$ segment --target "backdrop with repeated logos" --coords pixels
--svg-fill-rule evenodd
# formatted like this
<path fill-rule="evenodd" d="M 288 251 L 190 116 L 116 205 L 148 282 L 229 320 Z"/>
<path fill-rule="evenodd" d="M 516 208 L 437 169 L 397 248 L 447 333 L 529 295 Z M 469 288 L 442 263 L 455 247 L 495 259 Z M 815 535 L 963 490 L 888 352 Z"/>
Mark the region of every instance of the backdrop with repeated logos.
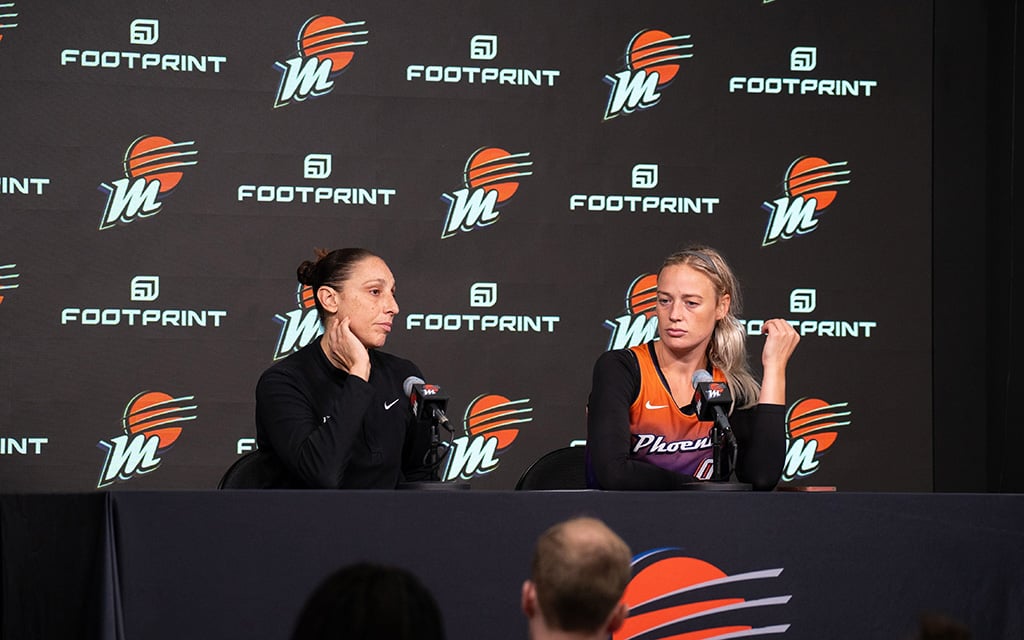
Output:
<path fill-rule="evenodd" d="M 315 1 L 137 2 L 92 0 L 70 4 L 42 0 L 0 3 L 0 209 L 0 483 L 8 491 L 213 488 L 229 463 L 254 445 L 253 388 L 262 370 L 316 337 L 315 319 L 295 281 L 295 267 L 318 247 L 365 246 L 385 258 L 396 275 L 401 311 L 385 350 L 411 359 L 450 396 L 449 413 L 457 430 L 445 477 L 467 479 L 478 489 L 508 489 L 542 453 L 585 438 L 585 411 L 593 362 L 607 348 L 635 345 L 653 335 L 648 277 L 666 255 L 693 242 L 722 250 L 741 280 L 752 365 L 759 371 L 764 319 L 786 317 L 804 336 L 789 368 L 786 484 L 834 485 L 849 490 L 929 490 L 931 486 L 931 84 L 933 20 L 931 2 L 756 0 L 632 1 L 530 0 L 514 3 Z"/>

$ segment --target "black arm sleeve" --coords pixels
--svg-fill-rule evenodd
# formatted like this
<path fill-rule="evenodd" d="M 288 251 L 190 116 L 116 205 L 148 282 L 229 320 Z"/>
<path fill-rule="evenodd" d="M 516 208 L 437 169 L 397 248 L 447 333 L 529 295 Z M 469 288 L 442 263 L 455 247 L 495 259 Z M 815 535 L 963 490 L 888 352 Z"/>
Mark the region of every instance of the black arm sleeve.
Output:
<path fill-rule="evenodd" d="M 630 457 L 632 442 L 629 424 L 629 408 L 639 393 L 640 381 L 639 366 L 633 353 L 628 350 L 604 352 L 595 363 L 587 413 L 588 450 L 591 468 L 601 488 L 609 490 L 671 490 L 696 481 L 693 477 L 680 474 Z"/>
<path fill-rule="evenodd" d="M 374 395 L 371 385 L 357 376 L 348 376 L 340 383 L 328 381 L 335 389 L 324 396 L 330 399 L 318 410 L 308 381 L 300 378 L 292 371 L 271 368 L 261 376 L 256 389 L 256 420 L 273 450 L 288 470 L 310 488 L 338 488 L 343 484 L 348 463 L 352 455 L 353 445 L 362 428 L 363 418 Z"/>
<path fill-rule="evenodd" d="M 785 405 L 759 404 L 750 409 L 735 412 L 730 421 L 736 436 L 738 448 L 736 468 L 737 479 L 741 482 L 750 483 L 755 490 L 769 491 L 775 488 L 780 479 L 785 460 L 786 450 L 785 425 Z"/>

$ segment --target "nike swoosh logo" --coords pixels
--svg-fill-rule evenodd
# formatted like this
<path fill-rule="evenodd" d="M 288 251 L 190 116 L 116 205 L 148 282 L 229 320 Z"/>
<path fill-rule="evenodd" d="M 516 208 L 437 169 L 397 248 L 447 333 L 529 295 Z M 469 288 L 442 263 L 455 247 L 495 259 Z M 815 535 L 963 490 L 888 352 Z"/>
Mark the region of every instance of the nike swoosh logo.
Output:
<path fill-rule="evenodd" d="M 654 410 L 659 409 L 668 408 L 669 405 L 652 405 L 650 401 L 648 400 L 645 405 L 645 408 L 649 410 Z"/>
<path fill-rule="evenodd" d="M 394 406 L 399 400 L 400 399 L 396 399 L 389 403 L 385 402 L 384 405 L 384 410 L 388 410 Z"/>

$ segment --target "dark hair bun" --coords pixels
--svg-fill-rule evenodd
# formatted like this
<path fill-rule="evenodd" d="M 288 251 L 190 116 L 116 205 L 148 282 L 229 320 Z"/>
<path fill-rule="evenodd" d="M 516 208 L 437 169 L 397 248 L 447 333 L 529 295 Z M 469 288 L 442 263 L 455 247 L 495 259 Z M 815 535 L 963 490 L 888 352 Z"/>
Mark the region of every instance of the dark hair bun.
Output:
<path fill-rule="evenodd" d="M 312 286 L 314 280 L 314 276 L 317 264 L 307 260 L 300 264 L 296 271 L 298 282 L 303 285 Z"/>

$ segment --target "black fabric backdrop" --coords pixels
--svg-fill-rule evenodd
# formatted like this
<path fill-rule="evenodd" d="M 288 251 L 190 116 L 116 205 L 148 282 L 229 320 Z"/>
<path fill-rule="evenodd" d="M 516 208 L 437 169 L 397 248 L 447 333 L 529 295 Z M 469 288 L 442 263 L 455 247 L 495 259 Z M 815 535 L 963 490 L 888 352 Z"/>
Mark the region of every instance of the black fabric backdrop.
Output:
<path fill-rule="evenodd" d="M 806 333 L 789 372 L 789 403 L 810 399 L 832 406 L 834 443 L 791 480 L 864 491 L 932 489 L 930 237 L 932 3 L 712 0 L 690 3 L 530 2 L 473 6 L 449 2 L 141 3 L 16 3 L 0 44 L 1 158 L 0 277 L 0 371 L 0 480 L 8 490 L 210 488 L 253 435 L 252 390 L 259 373 L 271 364 L 285 328 L 277 317 L 298 313 L 294 268 L 318 246 L 366 245 L 385 257 L 397 277 L 402 311 L 386 349 L 412 359 L 451 395 L 449 411 L 460 428 L 477 399 L 518 402 L 528 420 L 486 470 L 469 461 L 459 469 L 477 489 L 508 488 L 540 454 L 585 437 L 584 413 L 592 363 L 613 337 L 607 325 L 634 314 L 624 301 L 631 283 L 687 242 L 707 242 L 724 251 L 743 281 L 746 320 L 786 317 Z M 298 30 L 315 14 L 365 22 L 366 37 L 326 94 L 274 107 L 283 74 L 273 65 L 295 58 Z M 124 155 L 141 136 L 161 136 L 197 154 L 156 214 L 100 228 L 110 184 L 124 177 Z M 602 79 L 625 70 L 628 43 L 648 28 L 687 37 L 692 49 L 654 106 L 604 119 L 612 87 Z M 450 204 L 441 196 L 465 187 L 464 165 L 480 147 L 499 147 L 532 163 L 493 223 L 441 236 Z M 769 214 L 761 205 L 783 196 L 786 168 L 803 155 L 847 164 L 849 184 L 840 185 L 812 231 L 763 245 Z M 144 474 L 127 463 L 100 479 L 133 398 L 147 390 L 167 395 L 189 416 L 172 447 L 162 442 Z M 238 197 L 240 185 L 377 189 L 377 205 L 273 203 Z M 408 80 L 410 65 L 546 70 L 541 86 Z M 573 206 L 573 194 L 698 199 L 701 213 L 596 212 Z M 736 77 L 856 81 L 859 95 L 806 94 L 789 95 L 730 91 Z M 205 60 L 206 72 L 127 68 L 169 53 Z M 539 330 L 467 329 L 472 315 L 526 316 Z M 190 309 L 206 326 L 140 325 L 143 313 Z M 330 155 L 329 177 L 304 172 L 309 154 Z M 636 165 L 657 165 L 656 185 L 633 182 Z M 899 389 L 881 392 L 875 382 L 881 364 Z M 494 283 L 490 301 L 470 297 L 476 283 Z M 497 49 L 473 50 L 470 42 L 491 35 Z M 750 337 L 751 361 L 757 369 L 762 339 Z M 132 289 L 137 276 L 149 277 L 149 289 Z"/>

